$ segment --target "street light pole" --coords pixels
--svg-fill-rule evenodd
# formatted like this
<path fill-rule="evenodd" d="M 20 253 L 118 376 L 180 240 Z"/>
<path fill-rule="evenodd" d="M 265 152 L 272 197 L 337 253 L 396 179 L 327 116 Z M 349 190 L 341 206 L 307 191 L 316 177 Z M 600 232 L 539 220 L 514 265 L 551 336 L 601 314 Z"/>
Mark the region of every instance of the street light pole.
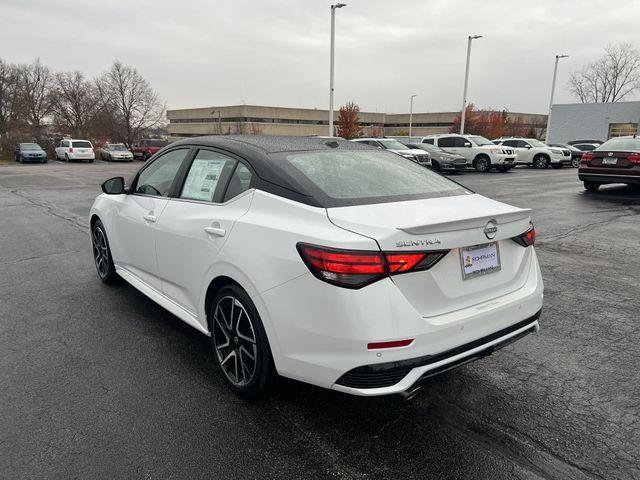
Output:
<path fill-rule="evenodd" d="M 467 98 L 468 82 L 470 62 L 471 46 L 472 40 L 484 37 L 480 35 L 469 35 L 468 40 L 466 62 L 465 77 L 463 95 L 463 99 L 461 113 L 460 134 L 464 134 Z"/>
<path fill-rule="evenodd" d="M 411 141 L 412 131 L 412 123 L 413 103 L 413 99 L 418 95 L 416 94 L 412 94 L 410 98 L 410 109 L 409 128 L 409 141 Z"/>
<path fill-rule="evenodd" d="M 334 113 L 334 62 L 335 40 L 335 10 L 347 5 L 343 3 L 339 3 L 331 6 L 331 35 L 330 58 L 330 91 L 329 114 L 329 136 L 333 137 L 334 135 L 333 119 Z"/>
<path fill-rule="evenodd" d="M 557 73 L 559 59 L 568 57 L 568 55 L 555 55 L 555 61 L 554 70 L 552 82 L 550 98 L 547 121 L 545 137 L 545 143 L 549 142 L 549 130 L 552 107 L 554 96 L 555 88 Z"/>

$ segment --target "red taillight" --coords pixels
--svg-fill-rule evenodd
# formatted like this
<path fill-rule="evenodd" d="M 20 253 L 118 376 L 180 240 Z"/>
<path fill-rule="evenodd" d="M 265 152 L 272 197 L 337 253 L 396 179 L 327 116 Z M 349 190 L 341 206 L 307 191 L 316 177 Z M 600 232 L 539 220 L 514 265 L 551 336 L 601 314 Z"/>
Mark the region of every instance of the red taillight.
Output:
<path fill-rule="evenodd" d="M 448 253 L 448 251 L 420 252 L 393 252 L 342 250 L 300 243 L 296 246 L 302 258 L 310 270 L 317 278 L 330 283 L 349 288 L 360 288 L 375 281 L 390 275 L 429 269 Z"/>
<path fill-rule="evenodd" d="M 582 154 L 581 161 L 582 164 L 587 164 L 592 160 L 595 158 L 595 154 L 594 154 L 591 152 L 586 152 Z"/>
<path fill-rule="evenodd" d="M 73 151 L 73 147 L 69 147 L 69 153 L 73 153 L 74 149 Z"/>
<path fill-rule="evenodd" d="M 636 153 L 632 154 L 628 154 L 627 158 L 630 163 L 640 163 L 640 154 Z"/>
<path fill-rule="evenodd" d="M 413 341 L 413 339 L 408 339 L 404 340 L 400 340 L 381 342 L 372 342 L 367 344 L 367 348 L 370 350 L 377 349 L 404 347 L 410 345 Z"/>
<path fill-rule="evenodd" d="M 522 234 L 512 238 L 515 242 L 525 247 L 531 246 L 535 245 L 536 236 L 536 232 L 535 228 L 532 223 L 530 227 L 526 232 Z"/>

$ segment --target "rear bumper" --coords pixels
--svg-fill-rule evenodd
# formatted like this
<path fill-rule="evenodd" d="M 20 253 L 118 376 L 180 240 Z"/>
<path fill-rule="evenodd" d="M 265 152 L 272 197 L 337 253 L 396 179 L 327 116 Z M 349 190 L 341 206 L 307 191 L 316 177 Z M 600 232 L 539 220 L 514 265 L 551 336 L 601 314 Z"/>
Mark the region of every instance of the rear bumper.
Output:
<path fill-rule="evenodd" d="M 334 388 L 350 393 L 362 394 L 374 394 L 400 392 L 411 388 L 417 383 L 433 376 L 485 357 L 531 333 L 537 332 L 539 328 L 538 319 L 542 311 L 540 309 L 536 314 L 522 321 L 486 336 L 440 353 L 394 362 L 362 366 L 351 370 L 338 379 Z M 389 388 L 393 388 L 393 392 L 388 392 Z"/>
<path fill-rule="evenodd" d="M 578 178 L 582 181 L 588 181 L 606 184 L 607 183 L 615 183 L 636 184 L 640 184 L 640 175 L 626 175 L 608 174 L 586 173 L 579 173 Z"/>

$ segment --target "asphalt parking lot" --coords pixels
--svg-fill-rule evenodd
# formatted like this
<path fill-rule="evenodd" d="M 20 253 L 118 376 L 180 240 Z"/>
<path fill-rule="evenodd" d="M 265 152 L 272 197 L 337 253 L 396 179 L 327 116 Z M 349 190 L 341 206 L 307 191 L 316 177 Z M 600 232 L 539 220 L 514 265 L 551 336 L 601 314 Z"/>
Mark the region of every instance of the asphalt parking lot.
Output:
<path fill-rule="evenodd" d="M 94 164 L 0 165 L 0 478 L 420 478 L 623 479 L 640 478 L 640 328 L 638 312 L 640 305 L 640 191 L 610 185 L 596 194 L 585 194 L 574 169 L 536 171 L 520 168 L 507 173 L 457 175 L 455 179 L 480 193 L 522 207 L 532 207 L 538 231 L 538 253 L 546 286 L 541 331 L 483 360 L 429 380 L 419 396 L 408 402 L 396 397 L 368 399 L 352 397 L 290 381 L 282 381 L 268 400 L 248 403 L 231 394 L 216 375 L 208 340 L 129 286 L 107 287 L 100 282 L 93 266 L 86 215 L 102 181 L 117 174 L 129 175 L 141 164 L 109 164 L 98 161 Z"/>

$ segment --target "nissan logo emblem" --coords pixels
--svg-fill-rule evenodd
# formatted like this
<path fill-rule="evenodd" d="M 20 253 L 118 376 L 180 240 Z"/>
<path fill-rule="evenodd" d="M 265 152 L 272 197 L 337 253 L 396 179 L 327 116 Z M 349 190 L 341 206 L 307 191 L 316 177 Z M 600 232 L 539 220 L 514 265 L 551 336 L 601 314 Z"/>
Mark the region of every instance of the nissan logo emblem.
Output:
<path fill-rule="evenodd" d="M 489 220 L 483 230 L 486 237 L 491 240 L 492 239 L 496 236 L 498 228 L 497 226 L 497 222 L 496 221 L 492 219 L 493 220 Z"/>

